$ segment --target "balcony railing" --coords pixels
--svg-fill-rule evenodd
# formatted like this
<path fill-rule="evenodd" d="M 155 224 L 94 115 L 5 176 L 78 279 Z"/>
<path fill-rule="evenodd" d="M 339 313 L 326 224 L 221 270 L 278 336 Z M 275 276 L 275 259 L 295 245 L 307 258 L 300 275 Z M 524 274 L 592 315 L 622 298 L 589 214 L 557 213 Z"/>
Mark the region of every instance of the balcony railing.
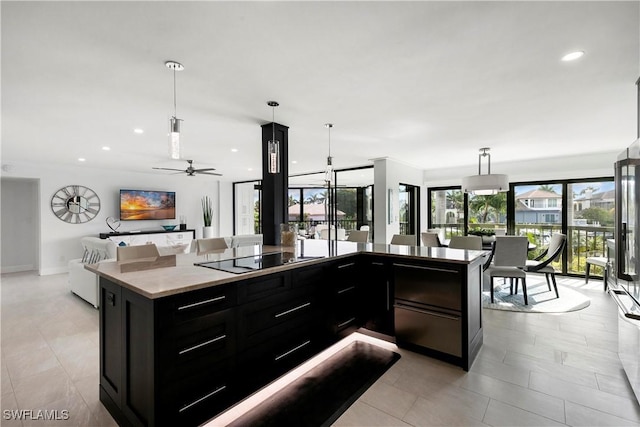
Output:
<path fill-rule="evenodd" d="M 566 252 L 567 264 L 564 273 L 584 275 L 586 267 L 586 258 L 592 256 L 607 256 L 606 240 L 614 238 L 614 227 L 590 226 L 586 225 L 576 226 L 568 226 L 567 247 Z M 530 258 L 534 258 L 544 251 L 548 245 L 552 234 L 562 232 L 561 224 L 517 224 L 515 228 L 515 235 L 526 235 L 532 243 L 538 247 L 529 253 Z M 455 235 L 463 235 L 464 226 L 460 224 L 433 224 L 433 228 L 440 228 L 445 230 L 445 234 L 447 239 Z M 471 228 L 491 229 L 496 228 L 505 228 L 506 224 L 487 223 L 489 224 L 471 224 Z M 593 275 L 604 274 L 599 268 L 594 267 Z M 556 269 L 561 270 L 563 265 L 559 262 L 554 264 Z"/>

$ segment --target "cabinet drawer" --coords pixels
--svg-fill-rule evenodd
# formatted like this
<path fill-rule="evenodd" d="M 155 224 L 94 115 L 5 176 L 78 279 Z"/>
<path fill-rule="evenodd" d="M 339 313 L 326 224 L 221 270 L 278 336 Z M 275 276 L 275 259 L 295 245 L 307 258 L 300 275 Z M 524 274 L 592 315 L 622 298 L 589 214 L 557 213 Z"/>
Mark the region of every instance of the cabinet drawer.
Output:
<path fill-rule="evenodd" d="M 162 388 L 162 404 L 160 408 L 161 415 L 159 425 L 199 425 L 224 410 L 238 399 L 237 389 L 234 384 L 238 381 L 235 377 L 235 364 L 232 358 L 215 364 L 209 365 L 209 367 L 191 375 L 186 375 L 176 379 L 170 384 Z"/>
<path fill-rule="evenodd" d="M 168 326 L 184 322 L 235 306 L 237 303 L 236 284 L 229 284 L 227 285 L 221 285 L 206 289 L 160 299 L 158 303 L 158 310 L 161 315 L 159 320 L 161 326 Z"/>
<path fill-rule="evenodd" d="M 299 325 L 314 323 L 319 316 L 320 312 L 319 295 L 314 292 L 290 292 L 239 307 L 239 340 L 243 348 L 251 346 L 285 332 Z"/>
<path fill-rule="evenodd" d="M 395 286 L 395 299 L 409 301 L 421 304 L 440 307 L 451 310 L 461 310 L 462 303 L 461 290 L 462 275 L 461 271 L 450 266 L 408 265 L 396 263 L 393 267 Z"/>
<path fill-rule="evenodd" d="M 326 346 L 327 342 L 316 328 L 300 327 L 290 331 L 286 335 L 282 335 L 260 345 L 251 348 L 239 355 L 239 363 L 243 370 L 239 374 L 242 383 L 247 385 L 248 389 L 254 389 L 269 382 L 310 358 Z"/>
<path fill-rule="evenodd" d="M 160 341 L 165 345 L 159 350 L 160 358 L 160 363 L 164 364 L 163 374 L 173 378 L 189 374 L 210 364 L 230 356 L 236 351 L 236 339 L 235 308 L 231 308 L 184 322 L 168 329 L 162 335 Z"/>
<path fill-rule="evenodd" d="M 238 284 L 238 298 L 240 303 L 243 303 L 257 300 L 279 293 L 289 290 L 291 287 L 290 272 L 284 272 L 253 279 L 249 279 Z"/>
<path fill-rule="evenodd" d="M 456 356 L 461 357 L 462 353 L 461 344 L 462 343 L 461 336 L 462 330 L 460 313 L 457 315 L 428 310 L 415 307 L 395 304 L 395 320 L 396 338 L 398 343 L 405 342 L 417 345 L 444 353 Z"/>
<path fill-rule="evenodd" d="M 322 285 L 326 280 L 325 266 L 312 266 L 314 267 L 302 268 L 298 268 L 291 271 L 292 283 L 293 288 L 297 288 L 311 286 L 316 287 Z"/>

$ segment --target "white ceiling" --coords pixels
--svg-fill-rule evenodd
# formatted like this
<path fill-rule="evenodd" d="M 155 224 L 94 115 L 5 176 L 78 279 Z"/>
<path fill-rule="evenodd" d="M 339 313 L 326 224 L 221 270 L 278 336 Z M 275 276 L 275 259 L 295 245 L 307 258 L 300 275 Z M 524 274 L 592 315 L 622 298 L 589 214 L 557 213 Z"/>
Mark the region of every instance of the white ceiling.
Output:
<path fill-rule="evenodd" d="M 621 150 L 636 138 L 637 107 L 634 83 L 640 74 L 640 2 L 185 2 L 2 2 L 2 163 L 27 162 L 75 165 L 79 157 L 87 158 L 82 166 L 161 173 L 151 167 L 186 167 L 186 163 L 167 159 L 168 118 L 173 114 L 173 74 L 163 65 L 167 59 L 182 62 L 186 69 L 177 74 L 177 112 L 183 123 L 184 158 L 195 159 L 195 167 L 214 167 L 230 181 L 260 178 L 260 125 L 272 121 L 268 100 L 277 100 L 276 121 L 289 126 L 290 174 L 322 170 L 327 156 L 327 131 L 323 125 L 332 121 L 332 154 L 337 168 L 372 164 L 369 159 L 388 156 L 424 169 L 476 164 L 478 147 L 491 146 L 493 162 Z M 587 55 L 573 63 L 560 62 L 562 54 L 583 49 Z M 145 129 L 143 136 L 132 133 L 136 126 Z"/>

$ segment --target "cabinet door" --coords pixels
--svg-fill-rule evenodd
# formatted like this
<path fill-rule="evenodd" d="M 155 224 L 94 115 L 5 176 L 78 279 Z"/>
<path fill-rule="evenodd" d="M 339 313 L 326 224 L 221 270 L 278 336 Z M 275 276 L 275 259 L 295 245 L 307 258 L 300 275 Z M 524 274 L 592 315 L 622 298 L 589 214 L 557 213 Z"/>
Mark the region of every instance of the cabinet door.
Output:
<path fill-rule="evenodd" d="M 121 287 L 112 283 L 104 278 L 100 278 L 100 347 L 102 351 L 100 353 L 100 385 L 118 407 L 121 403 L 122 365 L 122 310 Z"/>
<path fill-rule="evenodd" d="M 361 284 L 360 294 L 365 310 L 363 317 L 363 326 L 367 329 L 389 335 L 393 335 L 394 331 L 393 302 L 393 294 L 390 263 L 380 259 L 365 259 L 363 262 L 363 268 L 365 280 Z"/>

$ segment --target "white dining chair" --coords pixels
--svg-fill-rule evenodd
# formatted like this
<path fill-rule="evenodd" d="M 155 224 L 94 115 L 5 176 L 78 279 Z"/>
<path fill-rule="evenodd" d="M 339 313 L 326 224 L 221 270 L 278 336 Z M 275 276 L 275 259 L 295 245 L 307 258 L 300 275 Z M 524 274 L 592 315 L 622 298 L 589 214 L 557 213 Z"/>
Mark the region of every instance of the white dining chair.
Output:
<path fill-rule="evenodd" d="M 438 234 L 435 232 L 422 232 L 421 235 L 421 239 L 423 246 L 428 247 L 438 247 L 442 246 Z"/>
<path fill-rule="evenodd" d="M 229 248 L 225 238 L 208 238 L 204 239 L 197 239 L 197 253 L 201 254 L 213 251 L 221 251 Z"/>
<path fill-rule="evenodd" d="M 351 230 L 347 238 L 347 241 L 364 243 L 368 242 L 368 236 L 369 232 L 365 230 Z"/>
<path fill-rule="evenodd" d="M 452 249 L 482 250 L 482 238 L 479 236 L 452 236 L 450 241 L 448 247 Z"/>
<path fill-rule="evenodd" d="M 415 246 L 416 246 L 416 236 L 414 235 L 404 235 L 396 234 L 392 236 L 392 238 L 390 244 L 400 245 Z"/>

